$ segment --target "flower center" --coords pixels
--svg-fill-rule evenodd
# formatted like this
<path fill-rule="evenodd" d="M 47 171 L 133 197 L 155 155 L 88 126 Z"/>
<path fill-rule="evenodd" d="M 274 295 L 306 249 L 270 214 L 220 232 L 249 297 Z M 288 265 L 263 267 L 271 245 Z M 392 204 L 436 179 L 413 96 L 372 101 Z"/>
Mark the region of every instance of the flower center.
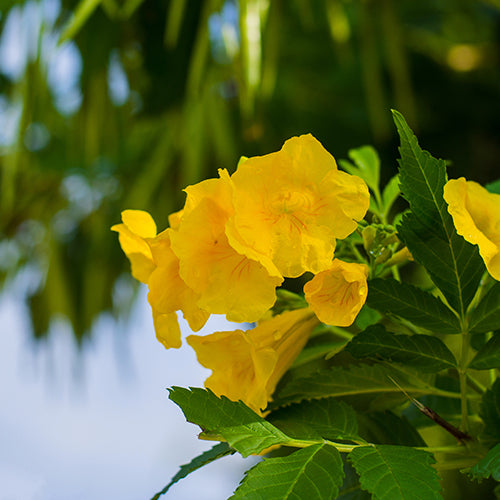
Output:
<path fill-rule="evenodd" d="M 283 190 L 276 195 L 271 203 L 271 208 L 275 213 L 282 214 L 288 214 L 303 210 L 309 210 L 313 202 L 311 194 L 306 191 L 297 191 Z"/>

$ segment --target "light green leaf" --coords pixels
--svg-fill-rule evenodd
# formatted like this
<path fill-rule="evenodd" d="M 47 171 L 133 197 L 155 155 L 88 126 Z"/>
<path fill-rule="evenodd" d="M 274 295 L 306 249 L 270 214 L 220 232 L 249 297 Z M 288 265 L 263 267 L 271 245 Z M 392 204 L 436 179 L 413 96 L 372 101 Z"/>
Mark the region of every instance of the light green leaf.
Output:
<path fill-rule="evenodd" d="M 372 190 L 378 192 L 379 188 L 380 168 L 380 160 L 377 151 L 372 146 L 366 145 L 358 148 L 349 150 L 348 153 L 349 158 L 354 162 L 355 167 L 346 164 L 346 169 L 350 174 L 360 176 Z"/>
<path fill-rule="evenodd" d="M 250 469 L 230 500 L 282 500 L 291 499 L 330 500 L 336 498 L 344 476 L 342 460 L 339 453 L 334 447 L 324 444 L 318 444 L 296 451 L 288 456 L 276 458 L 268 458 Z"/>
<path fill-rule="evenodd" d="M 95 10 L 100 4 L 102 0 L 81 0 L 73 12 L 72 16 L 62 30 L 62 32 L 59 42 L 60 44 L 68 40 L 73 39 Z"/>
<path fill-rule="evenodd" d="M 392 381 L 395 380 L 407 392 L 416 396 L 426 394 L 443 394 L 440 390 L 429 385 L 420 378 L 417 372 L 408 368 L 404 371 L 385 365 L 363 365 L 358 366 L 352 365 L 347 369 L 336 366 L 326 369 L 320 370 L 309 376 L 295 380 L 284 386 L 275 398 L 274 406 L 310 399 L 317 399 L 329 397 L 359 396 L 366 394 L 374 398 L 379 394 L 392 393 L 401 394 L 401 389 Z"/>
<path fill-rule="evenodd" d="M 383 207 L 383 211 L 386 216 L 388 215 L 391 208 L 394 203 L 401 194 L 399 186 L 399 175 L 397 174 L 391 178 L 383 189 L 382 198 Z"/>
<path fill-rule="evenodd" d="M 271 413 L 266 419 L 288 435 L 296 439 L 312 439 L 321 438 L 331 440 L 359 440 L 356 414 L 353 408 L 343 402 L 338 402 L 331 398 L 307 401 L 280 409 Z"/>
<path fill-rule="evenodd" d="M 468 367 L 473 369 L 482 370 L 500 368 L 500 330 L 484 345 L 470 362 Z"/>
<path fill-rule="evenodd" d="M 428 152 L 421 149 L 415 136 L 400 113 L 393 111 L 393 117 L 401 140 L 400 153 L 400 186 L 403 195 L 410 205 L 411 213 L 405 216 L 398 227 L 398 233 L 409 249 L 415 260 L 425 267 L 434 282 L 443 293 L 451 306 L 463 317 L 469 304 L 475 293 L 484 270 L 484 265 L 478 253 L 477 247 L 470 244 L 457 234 L 443 197 L 444 186 L 447 181 L 445 162 L 434 158 Z"/>
<path fill-rule="evenodd" d="M 393 314 L 409 321 L 416 325 L 435 332 L 454 334 L 461 332 L 460 322 L 457 317 L 441 300 L 427 292 L 409 284 L 399 282 L 393 279 L 383 279 L 377 278 L 368 282 L 368 290 L 367 305 L 383 313 Z"/>
<path fill-rule="evenodd" d="M 401 363 L 418 368 L 424 372 L 434 373 L 449 368 L 456 368 L 457 363 L 452 353 L 444 343 L 438 338 L 426 335 L 399 335 L 389 332 L 381 325 L 372 325 L 362 332 L 356 335 L 344 349 L 357 358 L 380 358 Z"/>
<path fill-rule="evenodd" d="M 441 488 L 438 476 L 432 465 L 435 461 L 434 457 L 425 451 L 403 446 L 378 445 L 374 446 L 356 448 L 349 454 L 348 459 L 353 465 L 359 475 L 362 488 L 372 493 L 374 500 L 437 500 L 442 498 L 439 492 Z"/>
<path fill-rule="evenodd" d="M 170 488 L 174 484 L 196 470 L 218 459 L 228 455 L 234 454 L 236 452 L 226 443 L 220 443 L 196 457 L 189 463 L 181 466 L 178 472 L 166 486 L 150 500 L 157 500 L 162 495 L 166 493 Z"/>
<path fill-rule="evenodd" d="M 187 420 L 201 427 L 208 436 L 212 436 L 216 439 L 225 440 L 244 457 L 253 454 L 257 454 L 273 445 L 285 443 L 290 439 L 278 429 L 257 414 L 241 402 L 234 402 L 223 396 L 219 398 L 210 391 L 199 388 L 189 388 L 174 387 L 169 390 L 169 398 L 181 408 Z"/>
<path fill-rule="evenodd" d="M 483 432 L 483 437 L 497 442 L 500 441 L 500 379 L 497 379 L 491 388 L 485 392 L 482 399 L 480 409 L 480 415 L 485 425 Z"/>
<path fill-rule="evenodd" d="M 471 333 L 482 333 L 499 329 L 500 323 L 500 282 L 496 282 L 490 289 L 482 299 L 475 310 L 472 313 L 470 321 L 470 329 Z"/>
<path fill-rule="evenodd" d="M 486 479 L 490 477 L 490 474 L 496 481 L 500 481 L 500 444 L 497 444 L 496 446 L 489 450 L 485 457 L 481 460 L 468 471 L 469 476 L 474 479 Z"/>

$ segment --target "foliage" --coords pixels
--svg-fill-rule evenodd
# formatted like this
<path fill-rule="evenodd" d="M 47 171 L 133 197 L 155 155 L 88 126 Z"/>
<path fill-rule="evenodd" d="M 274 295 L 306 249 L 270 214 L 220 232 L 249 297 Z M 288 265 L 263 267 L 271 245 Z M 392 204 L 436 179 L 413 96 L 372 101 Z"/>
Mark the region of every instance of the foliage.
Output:
<path fill-rule="evenodd" d="M 359 222 L 357 232 L 337 241 L 336 253 L 351 249 L 351 259 L 368 268 L 368 307 L 372 308 L 371 319 L 362 329 L 352 319 L 346 327 L 342 319 L 311 331 L 311 315 L 321 318 L 308 291 L 314 277 L 304 285 L 304 295 L 281 290 L 273 319 L 264 318 L 250 331 L 220 332 L 204 337 L 218 336 L 207 357 L 194 343 L 200 361 L 213 369 L 213 375 L 206 380 L 206 388 L 171 388 L 170 399 L 180 406 L 187 420 L 201 427 L 201 438 L 227 443 L 221 456 L 232 450 L 243 455 L 269 455 L 246 473 L 231 498 L 336 498 L 413 499 L 449 498 L 441 470 L 465 471 L 470 479 L 498 478 L 499 406 L 500 385 L 493 372 L 498 368 L 497 283 L 489 276 L 476 247 L 457 234 L 455 217 L 442 196 L 448 184 L 445 164 L 422 149 L 401 114 L 393 112 L 401 142 L 399 175 L 401 192 L 410 205 L 395 227 L 387 219 L 382 225 L 377 214 L 390 214 L 379 196 L 364 221 Z M 336 288 L 337 279 L 350 283 L 341 295 L 324 290 L 323 308 L 354 310 L 349 294 L 366 298 L 358 289 L 357 277 L 341 268 L 330 267 L 332 283 L 325 288 Z M 364 148 L 350 153 L 349 172 L 364 178 L 372 194 L 378 190 L 380 164 L 374 151 Z M 285 207 L 278 217 L 292 217 L 305 232 L 303 208 L 300 187 L 291 188 L 287 177 L 280 175 L 287 188 L 284 195 L 267 195 L 274 207 Z M 430 286 L 427 290 L 403 281 L 400 273 L 411 258 L 428 273 Z M 297 346 L 295 334 L 312 336 L 302 358 L 284 347 L 287 342 Z M 309 151 L 307 141 L 299 152 L 288 160 L 302 165 L 300 159 L 325 154 L 319 150 Z M 258 393 L 268 401 L 267 407 L 254 404 L 255 396 L 247 391 L 264 383 Z M 287 163 L 275 153 L 263 158 L 272 170 L 274 158 L 283 169 Z M 181 470 L 175 481 L 205 461 L 203 456 Z M 272 374 L 277 358 L 282 368 L 270 386 L 263 374 Z M 470 341 L 486 331 L 488 342 L 472 346 Z M 240 361 L 249 344 L 253 364 Z M 299 244 L 289 249 L 297 260 L 303 250 Z M 486 215 L 493 228 L 500 210 Z M 186 211 L 190 214 L 197 202 L 188 196 Z M 208 197 L 222 179 L 213 179 Z M 479 231 L 486 227 L 473 213 Z M 177 231 L 175 224 L 184 224 L 183 214 L 169 231 Z M 248 247 L 247 253 L 257 259 L 254 247 Z M 218 457 L 218 451 L 207 455 L 209 461 Z M 142 239 L 154 248 L 156 239 Z M 240 196 L 237 185 L 233 187 L 233 197 Z M 201 193 L 203 184 L 190 188 Z M 222 369 L 217 357 L 221 354 L 224 359 Z M 354 317 L 361 310 L 356 302 Z M 440 255 L 440 265 L 431 258 Z M 316 276 L 326 271 L 318 266 Z M 348 177 L 342 181 L 349 190 Z M 500 207 L 500 198 L 491 198 Z M 223 377 L 214 385 L 214 376 Z M 314 342 L 325 334 L 328 339 Z M 392 206 L 393 196 L 385 198 Z M 205 250 L 199 246 L 200 259 Z"/>

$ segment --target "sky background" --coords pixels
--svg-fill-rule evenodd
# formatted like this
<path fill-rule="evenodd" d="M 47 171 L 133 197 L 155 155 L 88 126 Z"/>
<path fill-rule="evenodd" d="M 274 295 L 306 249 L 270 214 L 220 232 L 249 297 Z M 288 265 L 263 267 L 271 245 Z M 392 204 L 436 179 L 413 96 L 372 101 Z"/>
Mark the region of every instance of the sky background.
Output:
<path fill-rule="evenodd" d="M 93 342 L 78 354 L 71 333 L 62 322 L 56 324 L 47 342 L 34 347 L 30 335 L 26 312 L 14 288 L 0 296 L 0 401 L 0 500 L 82 500 L 105 498 L 126 500 L 149 499 L 166 485 L 180 466 L 211 447 L 211 443 L 197 440 L 198 427 L 186 422 L 180 409 L 168 399 L 166 388 L 173 385 L 201 387 L 209 372 L 196 362 L 194 352 L 186 344 L 179 350 L 166 350 L 156 341 L 146 297 L 146 288 L 142 288 L 128 324 L 122 326 L 109 317 L 104 317 L 97 326 Z M 173 486 L 164 498 L 216 500 L 229 497 L 237 485 L 244 471 L 255 463 L 255 458 L 243 459 L 238 455 L 224 458 L 196 472 L 190 477 Z M 212 317 L 203 331 L 232 328 L 222 317 Z"/>

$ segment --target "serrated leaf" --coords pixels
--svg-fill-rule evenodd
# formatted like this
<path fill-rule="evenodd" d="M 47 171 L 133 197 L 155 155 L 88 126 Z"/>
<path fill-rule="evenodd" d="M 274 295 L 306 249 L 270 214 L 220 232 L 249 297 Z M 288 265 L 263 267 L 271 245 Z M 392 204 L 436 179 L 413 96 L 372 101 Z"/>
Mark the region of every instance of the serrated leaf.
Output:
<path fill-rule="evenodd" d="M 486 439 L 490 439 L 497 442 L 500 441 L 500 379 L 497 379 L 491 388 L 484 393 L 481 403 L 480 410 L 480 415 L 484 422 L 485 426 L 483 431 L 483 435 Z"/>
<path fill-rule="evenodd" d="M 482 370 L 500 368 L 500 332 L 496 332 L 492 338 L 479 350 L 467 367 L 478 370 Z"/>
<path fill-rule="evenodd" d="M 450 305 L 461 315 L 465 314 L 466 309 L 475 294 L 480 281 L 485 269 L 484 264 L 479 255 L 478 249 L 470 244 L 455 232 L 450 232 L 450 239 L 446 240 L 431 232 L 411 213 L 405 213 L 397 227 L 399 237 L 407 246 L 416 262 L 420 263 L 426 270 L 434 283 L 441 291 Z"/>
<path fill-rule="evenodd" d="M 386 217 L 392 206 L 397 199 L 401 193 L 399 185 L 399 175 L 397 174 L 390 179 L 386 185 L 383 190 L 382 196 L 383 210 Z"/>
<path fill-rule="evenodd" d="M 383 313 L 390 313 L 405 319 L 416 325 L 435 332 L 455 334 L 461 331 L 460 323 L 456 315 L 440 300 L 429 293 L 414 286 L 391 279 L 376 278 L 368 282 L 368 293 L 367 302 L 369 306 Z"/>
<path fill-rule="evenodd" d="M 471 333 L 482 333 L 497 330 L 500 326 L 500 282 L 496 282 L 490 289 L 482 299 L 475 310 L 472 313 L 470 321 L 470 329 Z"/>
<path fill-rule="evenodd" d="M 443 293 L 452 307 L 463 317 L 470 302 L 474 295 L 484 270 L 484 265 L 475 246 L 470 244 L 457 234 L 443 197 L 443 191 L 447 178 L 445 162 L 432 157 L 430 153 L 421 149 L 415 136 L 400 113 L 393 111 L 393 117 L 401 140 L 400 153 L 400 186 L 403 195 L 410 205 L 411 215 L 403 218 L 398 229 L 398 233 L 409 249 L 415 260 L 426 268 L 435 284 Z"/>
<path fill-rule="evenodd" d="M 336 366 L 331 368 L 320 370 L 309 376 L 297 379 L 285 385 L 276 397 L 275 405 L 301 401 L 305 399 L 317 399 L 331 397 L 357 396 L 367 394 L 375 398 L 378 394 L 393 393 L 401 394 L 401 389 L 391 380 L 396 380 L 400 386 L 407 392 L 414 395 L 431 394 L 437 394 L 441 392 L 420 379 L 417 372 L 407 369 L 405 374 L 401 369 L 396 369 L 390 366 L 382 365 L 363 365 L 358 366 L 352 365 L 347 369 Z"/>
<path fill-rule="evenodd" d="M 363 358 L 368 357 L 394 361 L 418 368 L 424 372 L 434 373 L 449 368 L 456 368 L 457 364 L 453 354 L 440 339 L 427 335 L 399 335 L 389 332 L 381 325 L 372 325 L 362 332 L 356 335 L 344 349 L 357 358 Z"/>
<path fill-rule="evenodd" d="M 334 447 L 324 444 L 318 444 L 301 449 L 285 457 L 265 459 L 247 472 L 245 477 L 230 500 L 281 500 L 292 499 L 329 500 L 336 498 L 344 476 L 341 457 L 339 453 Z"/>
<path fill-rule="evenodd" d="M 199 388 L 189 388 L 174 387 L 169 390 L 169 398 L 181 408 L 187 420 L 199 426 L 209 435 L 219 436 L 225 440 L 244 457 L 253 454 L 257 454 L 269 447 L 289 441 L 288 437 L 279 430 L 241 402 L 234 402 L 223 396 L 219 398 L 210 391 Z"/>
<path fill-rule="evenodd" d="M 437 474 L 432 465 L 435 461 L 434 457 L 429 453 L 409 447 L 385 445 L 372 446 L 355 448 L 348 457 L 359 475 L 362 488 L 372 493 L 374 500 L 437 500 L 442 498 L 439 492 L 441 488 Z"/>
<path fill-rule="evenodd" d="M 497 444 L 496 446 L 489 450 L 485 457 L 481 460 L 468 471 L 469 476 L 474 479 L 486 479 L 490 477 L 490 474 L 496 481 L 500 481 L 500 444 Z"/>
<path fill-rule="evenodd" d="M 408 446 L 423 447 L 427 445 L 418 432 L 410 423 L 406 417 L 396 415 L 390 411 L 379 412 L 361 413 L 358 416 L 360 431 L 360 435 L 368 442 L 375 442 L 383 444 Z"/>
<path fill-rule="evenodd" d="M 170 488 L 173 485 L 191 473 L 208 464 L 218 459 L 228 455 L 234 454 L 236 452 L 226 443 L 220 443 L 196 457 L 189 463 L 181 466 L 179 471 L 174 476 L 170 482 L 150 500 L 158 500 L 159 497 L 167 492 Z"/>
<path fill-rule="evenodd" d="M 330 440 L 359 440 L 356 413 L 353 408 L 343 402 L 339 402 L 329 398 L 324 399 L 308 401 L 297 404 L 272 412 L 267 418 L 271 423 L 288 435 L 296 439 L 313 439 L 317 437 Z"/>
<path fill-rule="evenodd" d="M 362 490 L 359 481 L 359 477 L 354 468 L 348 460 L 347 462 L 347 457 L 344 453 L 342 456 L 344 464 L 344 473 L 345 475 L 344 480 L 339 492 L 338 500 L 371 500 L 372 496 L 366 491 Z"/>

